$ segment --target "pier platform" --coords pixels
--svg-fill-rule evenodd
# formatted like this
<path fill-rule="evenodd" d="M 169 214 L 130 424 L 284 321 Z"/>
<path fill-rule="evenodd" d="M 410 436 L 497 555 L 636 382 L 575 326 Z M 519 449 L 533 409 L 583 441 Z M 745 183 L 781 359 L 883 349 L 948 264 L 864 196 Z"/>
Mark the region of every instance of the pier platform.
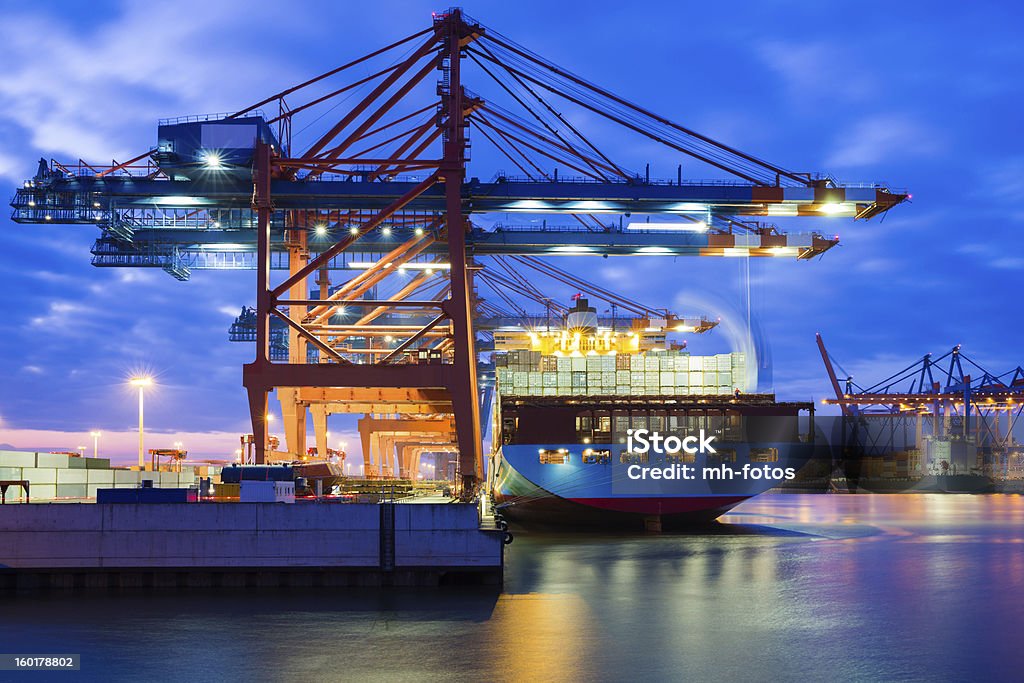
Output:
<path fill-rule="evenodd" d="M 0 509 L 0 590 L 56 589 L 61 590 L 147 588 L 373 586 L 471 584 L 498 585 L 502 584 L 505 532 L 481 527 L 477 506 L 450 502 L 433 504 L 247 503 L 203 503 L 175 504 L 54 504 L 8 505 Z"/>

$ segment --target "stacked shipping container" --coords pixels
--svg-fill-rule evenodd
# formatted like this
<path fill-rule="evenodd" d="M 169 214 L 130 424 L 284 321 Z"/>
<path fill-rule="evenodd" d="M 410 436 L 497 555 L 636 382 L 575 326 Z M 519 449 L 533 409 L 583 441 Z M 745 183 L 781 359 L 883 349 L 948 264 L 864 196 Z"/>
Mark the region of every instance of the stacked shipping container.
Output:
<path fill-rule="evenodd" d="M 155 487 L 174 488 L 191 486 L 197 483 L 197 473 L 194 467 L 183 466 L 181 472 L 143 472 L 125 469 L 111 469 L 108 459 L 76 457 L 63 454 L 9 451 L 0 451 L 0 480 L 9 481 L 29 480 L 30 484 L 30 500 L 40 502 L 57 499 L 72 499 L 95 498 L 97 488 L 128 488 L 137 487 L 142 479 L 152 479 Z M 11 487 L 7 494 L 8 503 L 25 499 L 21 487 Z"/>
<path fill-rule="evenodd" d="M 748 392 L 745 353 L 733 353 L 699 356 L 680 351 L 652 351 L 644 353 L 577 356 L 542 356 L 539 351 L 514 350 L 495 354 L 498 391 L 505 396 L 540 396 L 587 395 L 591 396 L 716 395 L 730 394 L 737 390 Z"/>

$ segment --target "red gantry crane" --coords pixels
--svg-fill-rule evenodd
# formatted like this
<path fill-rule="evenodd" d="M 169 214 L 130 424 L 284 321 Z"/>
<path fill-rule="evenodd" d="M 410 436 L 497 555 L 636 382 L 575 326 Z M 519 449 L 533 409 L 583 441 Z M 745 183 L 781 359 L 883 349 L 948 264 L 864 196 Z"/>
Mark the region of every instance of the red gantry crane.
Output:
<path fill-rule="evenodd" d="M 541 257 L 565 255 L 758 256 L 809 259 L 836 245 L 838 237 L 818 231 L 790 235 L 769 221 L 782 217 L 871 219 L 909 198 L 883 185 L 843 185 L 829 176 L 791 171 L 724 144 L 637 105 L 554 64 L 454 9 L 434 15 L 430 27 L 232 113 L 160 121 L 157 147 L 126 161 L 102 165 L 41 160 L 38 172 L 12 199 L 16 222 L 92 224 L 102 232 L 92 251 L 95 266 L 158 267 L 183 280 L 196 268 L 256 268 L 255 360 L 244 367 L 257 463 L 266 461 L 268 393 L 277 389 L 287 428 L 297 443 L 305 439 L 306 405 L 329 405 L 332 410 L 376 414 L 397 408 L 412 421 L 441 410 L 453 418 L 462 496 L 472 496 L 481 481 L 483 466 L 473 283 L 478 260 L 502 255 L 513 269 L 548 270 Z M 650 140 L 706 169 L 716 178 L 702 181 L 684 179 L 681 166 L 673 180 L 659 181 L 616 162 L 579 121 L 598 117 L 615 126 L 615 140 Z M 483 180 L 468 173 L 471 148 L 514 169 Z M 501 215 L 563 216 L 569 225 L 502 227 Z M 271 354 L 270 320 L 288 326 L 288 361 L 279 363 Z M 353 335 L 379 340 L 372 353 L 348 353 L 337 341 Z M 397 325 L 388 314 L 426 311 L 425 324 Z M 358 273 L 332 290 L 330 274 Z M 293 136 L 315 138 L 299 147 Z M 357 315 L 339 322 L 341 309 Z M 497 266 L 485 278 L 496 281 Z"/>

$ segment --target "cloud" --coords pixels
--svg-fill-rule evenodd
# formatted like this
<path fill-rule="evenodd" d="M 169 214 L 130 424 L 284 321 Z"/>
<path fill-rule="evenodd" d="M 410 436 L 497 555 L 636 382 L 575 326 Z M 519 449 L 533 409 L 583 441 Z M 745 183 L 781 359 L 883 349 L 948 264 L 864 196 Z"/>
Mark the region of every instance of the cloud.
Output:
<path fill-rule="evenodd" d="M 849 101 L 865 100 L 872 95 L 874 87 L 873 80 L 867 75 L 868 71 L 847 56 L 842 47 L 822 41 L 800 43 L 777 41 L 767 41 L 756 45 L 756 53 L 767 66 L 781 76 L 786 87 L 797 100 L 803 102 L 824 98 L 833 99 L 837 98 Z"/>
<path fill-rule="evenodd" d="M 833 151 L 826 161 L 827 166 L 845 168 L 870 166 L 884 161 L 891 163 L 899 159 L 929 158 L 935 156 L 941 147 L 938 137 L 927 125 L 907 115 L 899 114 L 881 114 L 863 119 L 842 133 Z"/>
<path fill-rule="evenodd" d="M 129 140 L 152 140 L 152 125 L 168 112 L 194 113 L 220 111 L 250 100 L 253 94 L 265 91 L 267 82 L 282 81 L 280 63 L 258 52 L 242 53 L 246 46 L 235 37 L 247 33 L 245 25 L 257 22 L 266 11 L 247 4 L 242 12 L 237 3 L 184 3 L 172 5 L 126 3 L 121 14 L 91 31 L 76 30 L 58 17 L 9 13 L 0 27 L 0 61 L 6 66 L 0 74 L 0 123 L 25 131 L 27 142 L 40 152 L 99 160 L 124 159 L 142 151 Z M 15 166 L 28 170 L 6 156 L 0 157 L 0 175 L 13 175 Z M 159 27 L 159 40 L 152 39 L 154 27 Z"/>
<path fill-rule="evenodd" d="M 92 320 L 98 315 L 99 311 L 91 309 L 79 303 L 63 300 L 55 300 L 48 304 L 48 314 L 33 317 L 29 321 L 30 326 L 34 328 L 42 328 L 48 331 L 59 331 L 63 333 L 73 332 L 81 329 L 82 322 L 86 320 Z"/>

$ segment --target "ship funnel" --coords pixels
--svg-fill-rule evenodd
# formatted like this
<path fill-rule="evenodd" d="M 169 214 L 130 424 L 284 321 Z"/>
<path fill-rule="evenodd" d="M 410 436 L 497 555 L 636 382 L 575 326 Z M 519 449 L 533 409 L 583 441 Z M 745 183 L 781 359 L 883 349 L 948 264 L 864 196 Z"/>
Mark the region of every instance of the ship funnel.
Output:
<path fill-rule="evenodd" d="M 596 309 L 589 306 L 588 300 L 577 296 L 575 306 L 567 311 L 565 318 L 565 323 L 566 329 L 586 333 L 597 333 L 598 318 Z"/>

